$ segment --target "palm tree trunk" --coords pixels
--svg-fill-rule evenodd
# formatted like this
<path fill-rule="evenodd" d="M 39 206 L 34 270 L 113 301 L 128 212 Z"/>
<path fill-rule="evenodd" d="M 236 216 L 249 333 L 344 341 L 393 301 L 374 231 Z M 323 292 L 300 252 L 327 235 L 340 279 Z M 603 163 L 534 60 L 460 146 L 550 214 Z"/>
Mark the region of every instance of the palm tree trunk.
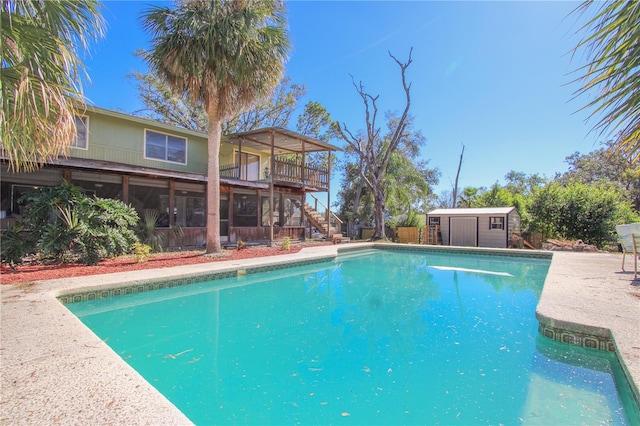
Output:
<path fill-rule="evenodd" d="M 208 139 L 207 204 L 207 230 L 206 253 L 217 253 L 221 251 L 220 234 L 220 187 L 219 164 L 219 158 L 221 135 L 221 120 L 218 119 L 216 106 L 210 104 L 208 110 L 209 125 L 208 134 Z"/>

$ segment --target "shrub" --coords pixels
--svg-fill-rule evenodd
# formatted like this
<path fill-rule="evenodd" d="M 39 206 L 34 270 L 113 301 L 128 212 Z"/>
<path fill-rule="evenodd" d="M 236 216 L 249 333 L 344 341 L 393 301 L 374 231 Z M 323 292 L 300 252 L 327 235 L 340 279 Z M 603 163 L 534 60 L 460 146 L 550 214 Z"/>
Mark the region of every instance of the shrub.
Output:
<path fill-rule="evenodd" d="M 164 250 L 165 238 L 169 235 L 158 229 L 158 226 L 160 222 L 160 215 L 157 210 L 151 209 L 145 209 L 143 213 L 143 217 L 136 228 L 137 234 L 143 244 L 150 246 L 152 252 L 161 252 Z M 184 235 L 184 231 L 180 225 L 176 225 L 169 229 L 169 233 L 180 236 Z"/>
<path fill-rule="evenodd" d="M 138 242 L 136 242 L 131 247 L 133 254 L 137 262 L 141 263 L 146 261 L 150 258 L 152 248 L 149 245 Z"/>
<path fill-rule="evenodd" d="M 79 188 L 64 181 L 57 186 L 41 188 L 28 192 L 20 198 L 19 202 L 25 206 L 24 218 L 3 234 L 2 260 L 11 264 L 20 263 L 25 256 L 36 254 L 40 260 L 55 262 L 81 262 L 88 265 L 97 264 L 101 259 L 127 253 L 131 245 L 139 240 L 132 229 L 139 219 L 134 209 L 118 200 L 89 197 Z M 24 239 L 21 244 L 16 241 L 17 237 Z"/>
<path fill-rule="evenodd" d="M 9 228 L 2 236 L 1 252 L 2 262 L 12 266 L 16 265 L 21 263 L 24 256 L 30 253 L 33 253 L 35 248 L 32 240 L 24 229 L 24 223 L 20 221 L 15 223 L 15 225 Z"/>
<path fill-rule="evenodd" d="M 609 243 L 615 240 L 615 225 L 619 223 L 637 221 L 638 216 L 632 212 L 630 205 L 617 188 L 601 184 L 586 184 L 574 182 L 564 186 L 556 182 L 551 182 L 543 188 L 535 191 L 529 208 L 530 220 L 529 225 L 533 231 L 541 232 L 544 238 L 559 237 L 571 240 L 581 239 L 586 243 L 604 247 Z"/>
<path fill-rule="evenodd" d="M 290 237 L 286 236 L 284 238 L 281 246 L 282 250 L 290 250 L 291 248 L 291 241 Z"/>

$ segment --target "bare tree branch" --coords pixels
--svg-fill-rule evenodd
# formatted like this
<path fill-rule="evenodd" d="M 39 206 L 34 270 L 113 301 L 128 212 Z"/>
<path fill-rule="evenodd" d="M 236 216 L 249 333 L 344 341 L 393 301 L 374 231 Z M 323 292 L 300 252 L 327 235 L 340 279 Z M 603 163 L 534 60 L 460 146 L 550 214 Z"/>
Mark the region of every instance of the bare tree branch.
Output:
<path fill-rule="evenodd" d="M 390 56 L 400 68 L 402 84 L 405 95 L 405 103 L 402 115 L 395 123 L 395 128 L 385 137 L 381 137 L 381 129 L 376 126 L 378 114 L 378 103 L 379 95 L 374 96 L 367 92 L 362 82 L 357 83 L 351 75 L 353 85 L 363 102 L 365 111 L 366 140 L 356 136 L 350 131 L 345 123 L 340 124 L 336 123 L 335 127 L 338 134 L 353 150 L 360 160 L 361 164 L 360 172 L 364 182 L 370 187 L 374 195 L 375 205 L 376 238 L 385 238 L 384 219 L 386 196 L 386 190 L 384 186 L 384 180 L 391 156 L 402 142 L 409 117 L 409 111 L 411 103 L 411 98 L 410 94 L 411 84 L 407 82 L 406 71 L 412 62 L 412 47 L 407 62 L 402 62 L 389 52 Z"/>

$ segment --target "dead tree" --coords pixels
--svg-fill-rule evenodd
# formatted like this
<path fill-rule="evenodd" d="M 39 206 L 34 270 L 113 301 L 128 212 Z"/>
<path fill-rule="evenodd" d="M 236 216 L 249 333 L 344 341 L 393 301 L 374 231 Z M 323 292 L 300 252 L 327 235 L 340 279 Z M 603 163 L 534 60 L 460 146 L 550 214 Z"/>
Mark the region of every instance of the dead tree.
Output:
<path fill-rule="evenodd" d="M 459 163 L 455 180 L 455 183 L 453 188 L 452 203 L 451 207 L 455 209 L 457 201 L 458 193 L 458 182 L 462 164 L 465 146 L 462 143 L 462 151 L 460 157 Z"/>
<path fill-rule="evenodd" d="M 386 195 L 383 183 L 390 158 L 401 142 L 408 119 L 411 100 L 410 95 L 411 84 L 406 82 L 406 70 L 412 62 L 412 48 L 408 59 L 404 64 L 389 52 L 390 56 L 400 68 L 403 89 L 405 93 L 405 106 L 402 114 L 395 126 L 386 137 L 381 135 L 381 131 L 376 122 L 378 114 L 377 102 L 379 95 L 373 96 L 366 92 L 362 83 L 357 84 L 353 80 L 353 84 L 362 99 L 365 109 L 365 115 L 366 133 L 354 135 L 347 127 L 346 123 L 338 124 L 335 127 L 339 135 L 354 151 L 363 165 L 361 169 L 361 175 L 365 183 L 371 190 L 374 196 L 374 213 L 375 231 L 373 239 L 386 239 L 385 230 Z"/>

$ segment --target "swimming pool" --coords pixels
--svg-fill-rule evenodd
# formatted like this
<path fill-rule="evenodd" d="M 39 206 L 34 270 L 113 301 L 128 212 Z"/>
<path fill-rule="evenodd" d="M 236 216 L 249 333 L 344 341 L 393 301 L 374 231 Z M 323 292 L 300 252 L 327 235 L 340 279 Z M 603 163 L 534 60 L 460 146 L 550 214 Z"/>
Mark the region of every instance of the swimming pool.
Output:
<path fill-rule="evenodd" d="M 377 250 L 339 256 L 335 261 L 225 279 L 129 296 L 66 305 L 77 316 L 197 424 L 224 423 L 333 423 L 339 421 L 361 424 L 398 423 L 594 423 L 602 421 L 621 425 L 637 419 L 637 410 L 623 386 L 617 393 L 614 378 L 621 373 L 613 355 L 569 347 L 538 337 L 534 311 L 550 261 L 546 260 Z"/>

